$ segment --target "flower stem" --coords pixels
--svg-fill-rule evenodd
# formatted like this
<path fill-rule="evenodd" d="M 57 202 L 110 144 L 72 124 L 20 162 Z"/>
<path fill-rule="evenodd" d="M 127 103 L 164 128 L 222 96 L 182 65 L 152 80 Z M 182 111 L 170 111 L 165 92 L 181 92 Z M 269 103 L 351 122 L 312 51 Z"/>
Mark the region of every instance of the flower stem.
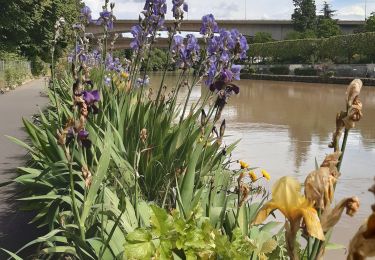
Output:
<path fill-rule="evenodd" d="M 339 162 L 337 166 L 338 171 L 340 171 L 340 170 L 342 163 L 342 162 L 346 148 L 347 141 L 349 133 L 349 129 L 345 129 L 344 136 L 341 148 L 341 154 L 339 160 Z"/>

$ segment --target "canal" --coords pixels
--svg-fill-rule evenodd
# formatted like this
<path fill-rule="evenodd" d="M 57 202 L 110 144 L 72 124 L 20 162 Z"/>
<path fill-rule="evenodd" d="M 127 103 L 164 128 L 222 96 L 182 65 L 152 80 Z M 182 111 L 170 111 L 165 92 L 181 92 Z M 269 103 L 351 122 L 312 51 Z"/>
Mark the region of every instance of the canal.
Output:
<path fill-rule="evenodd" d="M 335 121 L 336 113 L 345 108 L 345 94 L 347 86 L 338 85 L 300 83 L 265 81 L 240 80 L 239 84 L 241 88 L 239 96 L 232 96 L 222 115 L 222 119 L 226 119 L 227 127 L 225 143 L 229 144 L 241 138 L 241 140 L 233 154 L 232 158 L 247 161 L 251 167 L 258 166 L 265 169 L 271 174 L 272 178 L 270 184 L 264 181 L 264 185 L 270 189 L 274 181 L 285 175 L 296 176 L 302 183 L 310 172 L 315 169 L 315 158 L 321 163 L 325 156 L 332 151 L 328 146 L 335 127 Z M 370 205 L 374 202 L 374 198 L 367 190 L 374 183 L 375 171 L 375 87 L 364 86 L 360 95 L 362 100 L 364 117 L 350 134 L 343 164 L 341 170 L 342 175 L 338 182 L 335 197 L 336 202 L 346 197 L 357 196 L 361 199 L 361 210 L 352 218 L 345 215 L 337 225 L 333 235 L 333 242 L 348 245 L 349 241 L 360 225 L 370 213 Z M 193 89 L 191 102 L 196 102 L 207 89 L 204 85 L 198 86 Z M 328 253 L 327 258 L 334 257 L 338 259 L 344 259 L 344 250 Z M 172 87 L 178 77 L 171 73 L 166 80 L 166 86 Z M 157 88 L 158 85 L 152 87 L 153 82 L 160 82 L 160 75 L 155 73 L 152 77 L 151 87 Z M 181 96 L 186 95 L 188 89 L 183 89 Z"/>

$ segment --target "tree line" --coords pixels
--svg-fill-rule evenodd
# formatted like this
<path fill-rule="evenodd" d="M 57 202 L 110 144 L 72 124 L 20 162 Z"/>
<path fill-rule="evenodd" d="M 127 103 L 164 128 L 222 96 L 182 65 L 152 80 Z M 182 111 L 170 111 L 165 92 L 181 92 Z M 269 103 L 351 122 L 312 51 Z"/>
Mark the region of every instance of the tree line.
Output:
<path fill-rule="evenodd" d="M 10 53 L 15 53 L 31 61 L 36 74 L 43 68 L 43 62 L 50 62 L 50 48 L 54 35 L 54 24 L 60 17 L 64 17 L 68 25 L 73 23 L 79 15 L 82 4 L 81 0 L 14 0 L 10 1 L 6 0 L 0 0 L 0 36 L 0 59 L 5 58 Z M 60 40 L 56 49 L 57 55 L 61 54 L 71 41 L 73 34 L 71 27 L 66 26 L 62 39 Z"/>
<path fill-rule="evenodd" d="M 294 11 L 291 17 L 294 30 L 286 35 L 285 40 L 308 39 L 321 38 L 325 38 L 342 35 L 341 30 L 335 18 L 336 12 L 328 2 L 324 2 L 321 10 L 317 13 L 317 8 L 314 0 L 293 0 L 294 7 Z M 366 20 L 365 25 L 356 29 L 354 33 L 375 32 L 375 13 L 373 12 Z M 275 41 L 270 33 L 262 32 L 257 32 L 251 41 L 251 43 L 263 43 Z"/>

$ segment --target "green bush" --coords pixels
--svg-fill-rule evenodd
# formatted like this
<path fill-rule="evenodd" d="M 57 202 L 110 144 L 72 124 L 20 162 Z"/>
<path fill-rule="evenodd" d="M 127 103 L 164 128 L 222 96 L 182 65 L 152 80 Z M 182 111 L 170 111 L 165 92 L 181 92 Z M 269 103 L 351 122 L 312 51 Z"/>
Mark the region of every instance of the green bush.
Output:
<path fill-rule="evenodd" d="M 334 61 L 345 60 L 350 63 L 353 59 L 353 56 L 356 54 L 367 57 L 370 60 L 375 60 L 375 48 L 373 44 L 375 41 L 375 32 L 367 32 L 369 33 L 364 33 L 336 36 L 327 38 L 315 39 L 307 39 L 289 40 L 265 43 L 259 43 L 250 45 L 249 55 L 252 57 L 267 58 L 272 61 L 285 62 L 313 62 L 313 61 L 329 59 Z"/>
<path fill-rule="evenodd" d="M 272 67 L 269 69 L 272 74 L 277 75 L 289 75 L 289 67 L 287 66 L 275 66 L 277 67 Z"/>
<path fill-rule="evenodd" d="M 45 64 L 39 56 L 35 56 L 31 61 L 31 72 L 33 76 L 39 76 L 46 72 L 46 68 Z"/>
<path fill-rule="evenodd" d="M 309 68 L 297 68 L 294 70 L 294 74 L 296 75 L 305 76 L 316 76 L 318 75 L 318 71 L 315 69 L 311 67 L 307 67 Z"/>
<path fill-rule="evenodd" d="M 29 75 L 29 74 L 26 68 L 21 65 L 17 66 L 12 66 L 5 69 L 4 73 L 4 77 L 5 85 L 10 88 L 12 89 L 16 87 L 16 86 L 20 86 L 26 79 Z"/>

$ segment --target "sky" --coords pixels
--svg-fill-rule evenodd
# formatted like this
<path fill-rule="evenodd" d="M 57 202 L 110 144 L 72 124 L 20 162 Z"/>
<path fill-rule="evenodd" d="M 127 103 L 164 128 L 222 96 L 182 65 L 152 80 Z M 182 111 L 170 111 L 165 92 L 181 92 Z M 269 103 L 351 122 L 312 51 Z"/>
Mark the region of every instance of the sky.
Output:
<path fill-rule="evenodd" d="M 200 19 L 204 14 L 213 13 L 216 19 L 269 19 L 282 20 L 289 19 L 294 8 L 291 0 L 186 0 L 189 5 L 189 12 L 186 19 Z M 367 16 L 375 9 L 375 0 L 328 0 L 327 2 L 331 4 L 333 9 L 337 10 L 335 18 L 345 20 L 365 20 L 365 2 L 367 2 Z M 115 14 L 118 19 L 137 19 L 139 12 L 143 6 L 144 0 L 111 0 L 116 3 Z M 104 0 L 85 0 L 85 3 L 92 9 L 94 18 L 97 17 Z M 322 9 L 323 0 L 316 0 L 317 10 Z M 169 10 L 172 0 L 167 0 Z"/>

